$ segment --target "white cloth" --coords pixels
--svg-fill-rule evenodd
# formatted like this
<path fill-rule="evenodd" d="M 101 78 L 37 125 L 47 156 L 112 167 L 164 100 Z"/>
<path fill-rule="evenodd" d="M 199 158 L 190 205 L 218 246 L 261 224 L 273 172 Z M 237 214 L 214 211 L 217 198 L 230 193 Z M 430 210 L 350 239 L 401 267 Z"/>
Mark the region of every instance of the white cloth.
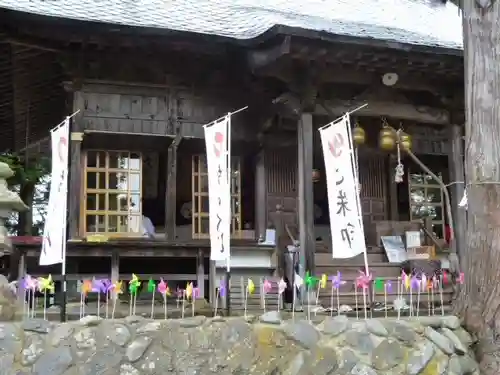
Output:
<path fill-rule="evenodd" d="M 142 220 L 142 227 L 144 237 L 155 238 L 155 228 L 150 218 L 146 216 L 143 215 Z"/>

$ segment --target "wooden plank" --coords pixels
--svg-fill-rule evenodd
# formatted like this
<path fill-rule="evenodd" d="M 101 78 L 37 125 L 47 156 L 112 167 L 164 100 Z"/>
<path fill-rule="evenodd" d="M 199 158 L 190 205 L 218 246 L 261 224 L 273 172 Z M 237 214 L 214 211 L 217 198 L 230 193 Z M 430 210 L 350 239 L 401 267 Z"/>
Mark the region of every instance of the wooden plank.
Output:
<path fill-rule="evenodd" d="M 377 117 L 384 116 L 423 123 L 448 125 L 450 117 L 449 112 L 443 109 L 426 107 L 427 106 L 415 106 L 410 104 L 390 102 L 378 102 L 375 100 L 370 100 L 368 106 L 358 111 L 357 116 Z M 326 104 L 331 111 L 336 115 L 341 116 L 345 113 L 366 103 L 355 100 L 329 100 Z M 320 106 L 316 107 L 315 114 L 324 116 L 329 114 Z"/>

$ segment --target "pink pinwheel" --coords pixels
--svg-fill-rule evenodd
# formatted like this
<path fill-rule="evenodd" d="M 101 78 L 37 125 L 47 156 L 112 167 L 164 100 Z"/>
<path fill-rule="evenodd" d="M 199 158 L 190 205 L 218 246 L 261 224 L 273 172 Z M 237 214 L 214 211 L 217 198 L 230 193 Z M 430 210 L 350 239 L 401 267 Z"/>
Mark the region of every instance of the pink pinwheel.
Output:
<path fill-rule="evenodd" d="M 287 285 L 283 278 L 282 277 L 278 283 L 278 292 L 279 294 L 283 294 L 285 292 Z"/>
<path fill-rule="evenodd" d="M 439 286 L 439 282 L 438 279 L 435 274 L 434 274 L 432 278 L 432 283 L 434 287 L 438 287 Z"/>
<path fill-rule="evenodd" d="M 343 286 L 346 282 L 341 280 L 341 274 L 338 270 L 337 272 L 337 275 L 331 277 L 332 287 L 336 289 L 339 289 L 342 284 Z"/>
<path fill-rule="evenodd" d="M 423 273 L 420 281 L 420 287 L 422 291 L 426 291 L 425 290 L 427 286 L 428 282 L 427 276 L 424 274 Z"/>
<path fill-rule="evenodd" d="M 360 272 L 360 277 L 359 275 L 356 279 L 356 287 L 359 288 L 368 289 L 369 286 L 372 280 L 372 275 L 370 274 L 366 274 L 362 271 L 358 271 Z"/>
<path fill-rule="evenodd" d="M 270 293 L 272 289 L 272 285 L 270 281 L 266 279 L 265 279 L 263 283 L 263 292 L 266 294 Z"/>
<path fill-rule="evenodd" d="M 458 280 L 459 285 L 460 284 L 464 284 L 465 280 L 464 272 L 460 272 Z"/>
<path fill-rule="evenodd" d="M 167 289 L 167 285 L 164 281 L 163 278 L 161 278 L 159 284 L 158 282 L 157 288 L 158 292 L 164 296 L 166 295 Z"/>

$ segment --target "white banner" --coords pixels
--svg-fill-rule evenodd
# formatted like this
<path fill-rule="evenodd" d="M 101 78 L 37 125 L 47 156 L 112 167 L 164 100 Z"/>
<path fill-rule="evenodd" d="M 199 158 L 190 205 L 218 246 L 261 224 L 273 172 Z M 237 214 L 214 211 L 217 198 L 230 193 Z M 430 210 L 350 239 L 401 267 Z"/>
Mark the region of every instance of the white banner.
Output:
<path fill-rule="evenodd" d="M 358 180 L 352 142 L 350 135 L 350 125 L 349 116 L 345 115 L 341 120 L 321 129 L 320 132 L 325 164 L 329 209 L 332 244 L 332 252 L 333 258 L 350 258 L 358 255 L 366 251 L 364 232 L 358 186 Z"/>
<path fill-rule="evenodd" d="M 207 158 L 208 181 L 209 195 L 209 216 L 211 251 L 211 260 L 220 261 L 224 260 L 228 261 L 230 256 L 231 212 L 231 200 L 230 179 L 231 173 L 230 150 L 230 114 L 219 121 L 204 127 L 205 135 Z"/>
<path fill-rule="evenodd" d="M 44 227 L 42 249 L 39 262 L 40 265 L 51 265 L 65 262 L 66 232 L 66 219 L 68 168 L 69 123 L 70 119 L 67 118 L 62 125 L 51 132 L 52 163 L 50 193 Z"/>

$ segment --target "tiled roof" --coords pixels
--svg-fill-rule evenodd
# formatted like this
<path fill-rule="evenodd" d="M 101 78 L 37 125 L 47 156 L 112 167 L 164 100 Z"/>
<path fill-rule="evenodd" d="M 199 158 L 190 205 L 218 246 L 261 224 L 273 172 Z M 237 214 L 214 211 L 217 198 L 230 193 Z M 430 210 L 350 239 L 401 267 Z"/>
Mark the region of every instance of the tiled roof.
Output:
<path fill-rule="evenodd" d="M 252 39 L 264 33 L 274 26 L 279 25 L 314 31 L 322 31 L 336 35 L 368 38 L 408 44 L 455 49 L 462 49 L 462 33 L 461 20 L 456 7 L 449 2 L 445 5 L 433 5 L 434 0 L 0 0 L 0 8 L 32 13 L 42 15 L 131 26 L 157 28 L 222 36 L 237 39 Z"/>

